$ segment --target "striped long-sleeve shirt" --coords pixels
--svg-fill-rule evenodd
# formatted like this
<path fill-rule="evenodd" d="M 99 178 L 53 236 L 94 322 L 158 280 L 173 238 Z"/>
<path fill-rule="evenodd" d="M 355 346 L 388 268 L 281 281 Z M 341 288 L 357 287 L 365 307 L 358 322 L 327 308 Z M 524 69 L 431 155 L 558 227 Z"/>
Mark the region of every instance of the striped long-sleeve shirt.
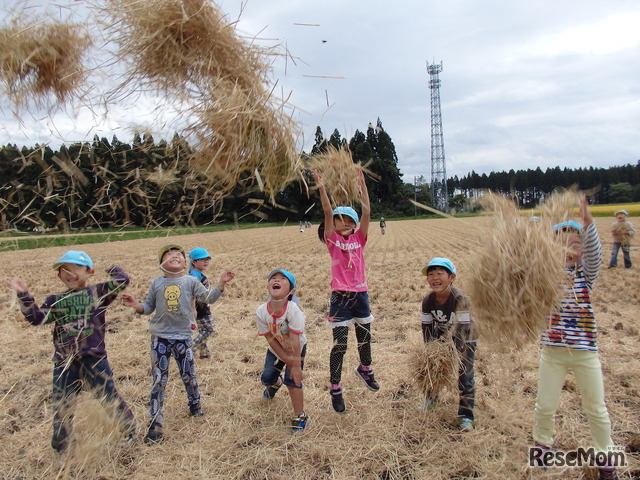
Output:
<path fill-rule="evenodd" d="M 550 328 L 542 332 L 541 345 L 563 347 L 580 350 L 597 351 L 597 331 L 591 298 L 591 292 L 599 273 L 602 259 L 602 247 L 595 224 L 591 223 L 581 233 L 583 250 L 582 261 L 575 266 L 567 269 L 573 280 L 567 288 L 559 311 L 550 314 Z"/>

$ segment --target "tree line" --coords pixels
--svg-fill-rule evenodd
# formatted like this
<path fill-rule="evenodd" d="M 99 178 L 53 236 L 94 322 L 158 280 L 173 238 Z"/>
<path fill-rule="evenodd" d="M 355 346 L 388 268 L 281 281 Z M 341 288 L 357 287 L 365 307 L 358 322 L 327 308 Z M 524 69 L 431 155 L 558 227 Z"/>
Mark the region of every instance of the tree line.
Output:
<path fill-rule="evenodd" d="M 189 157 L 192 151 L 187 141 L 176 133 L 170 142 L 154 140 L 150 134 L 135 134 L 130 144 L 122 142 L 115 136 L 110 140 L 96 137 L 92 142 L 74 143 L 54 151 L 47 144 L 19 148 L 15 145 L 5 145 L 0 150 L 0 230 L 6 230 L 117 228 L 129 226 L 156 227 L 205 225 L 222 222 L 282 222 L 317 221 L 323 219 L 320 201 L 310 176 L 292 183 L 272 199 L 263 194 L 251 179 L 241 180 L 230 195 L 218 198 L 215 184 L 203 174 L 190 168 Z M 555 189 L 576 184 L 582 189 L 594 189 L 596 203 L 640 201 L 640 163 L 612 168 L 522 170 L 479 175 L 473 172 L 460 179 L 456 176 L 447 179 L 451 208 L 460 209 L 483 189 L 489 189 L 514 196 L 522 206 L 530 206 Z M 393 141 L 378 118 L 376 125 L 369 124 L 365 132 L 357 130 L 351 139 L 343 138 L 337 128 L 327 139 L 319 126 L 315 133 L 315 142 L 310 152 L 302 152 L 302 161 L 327 150 L 329 146 L 350 148 L 354 162 L 360 162 L 374 175 L 366 177 L 373 217 L 400 217 L 427 214 L 409 203 L 409 199 L 431 206 L 430 185 L 422 175 L 410 183 L 403 182 Z"/>

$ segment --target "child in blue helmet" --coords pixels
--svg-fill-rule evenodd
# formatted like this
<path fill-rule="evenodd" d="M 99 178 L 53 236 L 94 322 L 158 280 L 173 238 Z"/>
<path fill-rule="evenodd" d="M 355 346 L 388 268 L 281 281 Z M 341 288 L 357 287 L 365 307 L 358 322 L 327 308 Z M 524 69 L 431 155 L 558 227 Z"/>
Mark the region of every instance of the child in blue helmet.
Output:
<path fill-rule="evenodd" d="M 328 195 L 317 174 L 313 174 L 318 185 L 324 214 L 324 231 L 322 236 L 332 260 L 331 298 L 327 325 L 333 330 L 333 345 L 330 355 L 330 391 L 333 409 L 337 412 L 344 412 L 346 408 L 344 403 L 341 379 L 343 360 L 347 347 L 349 325 L 355 325 L 360 365 L 355 368 L 355 374 L 370 391 L 378 391 L 380 387 L 374 376 L 372 365 L 370 325 L 374 318 L 370 309 L 364 257 L 364 248 L 367 242 L 370 222 L 370 206 L 367 188 L 362 170 L 358 170 L 358 181 L 361 192 L 362 219 L 350 206 L 342 206 L 332 209 Z"/>
<path fill-rule="evenodd" d="M 555 225 L 553 229 L 566 248 L 566 270 L 572 282 L 567 287 L 559 309 L 549 317 L 549 328 L 542 333 L 537 397 L 535 407 L 535 422 L 533 430 L 534 449 L 541 455 L 552 448 L 555 426 L 555 418 L 565 377 L 571 368 L 578 384 L 584 411 L 588 420 L 594 446 L 598 453 L 610 451 L 612 446 L 610 417 L 605 403 L 603 376 L 598 352 L 596 323 L 591 298 L 591 293 L 600 269 L 602 257 L 602 248 L 596 227 L 585 196 L 580 201 L 582 224 L 572 220 Z M 614 465 L 599 465 L 599 480 L 613 480 L 618 478 Z"/>
<path fill-rule="evenodd" d="M 22 313 L 32 325 L 53 324 L 54 359 L 52 402 L 54 412 L 52 446 L 62 464 L 68 450 L 73 418 L 74 401 L 85 383 L 93 392 L 115 404 L 117 418 L 121 421 L 123 430 L 123 442 L 128 443 L 133 441 L 135 434 L 135 423 L 132 411 L 116 389 L 111 368 L 107 358 L 105 339 L 105 315 L 107 307 L 130 282 L 128 275 L 120 267 L 112 266 L 105 271 L 111 276 L 109 281 L 88 286 L 89 279 L 94 275 L 93 262 L 86 252 L 69 250 L 52 266 L 67 289 L 64 293 L 49 295 L 39 308 L 28 291 L 26 283 L 18 278 L 7 280 L 7 285 L 17 291 Z"/>
<path fill-rule="evenodd" d="M 218 333 L 212 316 L 210 307 L 208 303 L 196 300 L 196 322 L 198 329 L 198 333 L 193 342 L 193 347 L 194 355 L 198 353 L 200 359 L 204 359 L 209 358 L 210 354 L 207 344 L 207 338 Z M 211 256 L 207 250 L 201 247 L 196 247 L 190 251 L 189 255 L 190 261 L 190 267 L 189 274 L 199 280 L 205 287 L 208 291 L 210 288 L 210 283 L 204 272 L 208 269 L 211 260 Z"/>
<path fill-rule="evenodd" d="M 473 431 L 475 418 L 473 412 L 475 400 L 474 365 L 477 337 L 474 332 L 473 323 L 470 313 L 470 303 L 468 297 L 459 290 L 453 286 L 457 272 L 456 268 L 452 261 L 447 258 L 435 257 L 422 270 L 422 274 L 426 276 L 431 291 L 422 299 L 422 332 L 424 341 L 428 342 L 437 339 L 446 334 L 453 328 L 453 340 L 460 355 L 461 361 L 458 378 L 458 387 L 460 392 L 458 414 L 459 427 L 463 431 Z M 427 398 L 425 404 L 419 408 L 435 406 L 437 398 Z"/>
<path fill-rule="evenodd" d="M 265 388 L 263 392 L 263 397 L 268 400 L 272 399 L 283 384 L 287 386 L 294 412 L 294 416 L 291 423 L 292 433 L 296 433 L 304 430 L 309 418 L 304 411 L 304 401 L 302 385 L 304 359 L 306 352 L 306 338 L 304 334 L 305 316 L 296 302 L 292 301 L 293 293 L 296 287 L 296 279 L 290 272 L 280 269 L 275 269 L 267 276 L 269 299 L 256 310 L 258 334 L 266 339 L 269 345 L 265 360 L 264 369 L 261 375 L 261 380 Z M 282 369 L 285 369 L 284 379 L 282 375 Z"/>

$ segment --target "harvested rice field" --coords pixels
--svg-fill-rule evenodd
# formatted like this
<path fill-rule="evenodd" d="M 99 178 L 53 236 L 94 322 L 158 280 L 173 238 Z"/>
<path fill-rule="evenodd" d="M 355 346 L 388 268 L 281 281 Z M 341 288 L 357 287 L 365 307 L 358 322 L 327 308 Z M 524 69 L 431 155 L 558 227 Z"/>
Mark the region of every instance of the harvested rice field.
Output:
<path fill-rule="evenodd" d="M 85 245 L 97 268 L 96 281 L 106 280 L 105 268 L 113 263 L 123 267 L 133 279 L 127 292 L 143 299 L 151 279 L 159 275 L 155 253 L 164 243 L 178 242 L 188 249 L 201 245 L 214 255 L 208 275 L 214 281 L 223 269 L 231 268 L 237 273 L 222 299 L 212 306 L 219 334 L 209 340 L 212 357 L 196 361 L 205 417 L 190 418 L 184 390 L 174 364 L 171 368 L 165 407 L 165 442 L 151 447 L 142 443 L 150 384 L 148 321 L 117 301 L 108 309 L 108 353 L 119 391 L 132 406 L 138 423 L 138 437 L 132 445 L 119 445 L 117 432 L 97 401 L 84 392 L 78 400 L 72 452 L 64 468 L 57 465 L 49 445 L 52 426 L 50 398 L 52 344 L 50 326 L 31 327 L 20 314 L 13 292 L 3 285 L 0 308 L 0 479 L 148 479 L 152 478 L 272 480 L 333 479 L 427 480 L 454 479 L 597 479 L 597 470 L 588 467 L 531 469 L 527 463 L 537 384 L 538 347 L 533 343 L 516 352 L 500 349 L 481 337 L 476 362 L 476 430 L 460 434 L 456 424 L 457 393 L 446 392 L 435 410 L 420 411 L 416 407 L 423 402 L 410 370 L 411 345 L 420 341 L 420 302 L 428 287 L 419 270 L 434 256 L 450 257 L 458 267 L 457 287 L 465 292 L 474 251 L 486 240 L 488 217 L 388 222 L 385 236 L 373 222 L 366 251 L 372 310 L 375 318 L 372 328 L 374 368 L 382 389 L 376 393 L 367 390 L 352 372 L 358 361 L 352 329 L 343 372 L 346 413 L 334 413 L 328 393 L 328 357 L 332 342 L 329 329 L 324 325 L 330 290 L 329 254 L 316 237 L 317 224 L 301 233 L 297 224 L 281 227 Z M 637 246 L 632 244 L 633 269 L 605 269 L 611 251 L 610 218 L 596 218 L 604 247 L 604 263 L 594 293 L 607 400 L 613 427 L 614 443 L 626 447 L 628 466 L 621 470 L 623 479 L 640 479 L 640 361 L 636 355 L 640 346 L 640 259 Z M 259 378 L 266 350 L 266 340 L 257 336 L 254 311 L 267 295 L 265 276 L 274 268 L 284 268 L 297 275 L 299 300 L 307 318 L 308 351 L 305 366 L 305 409 L 311 419 L 304 433 L 292 435 L 288 427 L 291 415 L 290 399 L 283 388 L 270 403 L 264 402 Z M 40 304 L 47 294 L 63 290 L 51 266 L 66 248 L 55 248 L 0 253 L 0 278 L 22 276 Z M 573 375 L 567 376 L 557 418 L 556 448 L 566 450 L 592 445 Z"/>

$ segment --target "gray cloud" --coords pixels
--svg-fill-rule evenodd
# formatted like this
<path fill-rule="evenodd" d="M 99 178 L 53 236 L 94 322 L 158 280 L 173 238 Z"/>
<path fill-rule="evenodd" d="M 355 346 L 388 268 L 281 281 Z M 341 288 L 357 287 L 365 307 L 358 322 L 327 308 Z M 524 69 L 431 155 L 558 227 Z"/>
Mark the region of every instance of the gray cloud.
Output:
<path fill-rule="evenodd" d="M 405 181 L 411 181 L 416 174 L 430 178 L 430 96 L 425 61 L 443 62 L 441 93 L 443 126 L 448 175 L 526 168 L 609 166 L 636 162 L 640 155 L 640 61 L 639 6 L 633 0 L 579 0 L 524 2 L 501 0 L 427 0 L 398 2 L 326 0 L 322 2 L 282 0 L 276 2 L 225 0 L 219 6 L 235 21 L 244 5 L 238 30 L 262 44 L 282 43 L 297 60 L 280 58 L 274 62 L 274 78 L 278 79 L 276 91 L 288 96 L 304 133 L 301 149 L 310 150 L 317 124 L 328 137 L 336 127 L 347 139 L 379 117 L 395 144 Z M 101 132 L 109 135 L 115 131 L 152 120 L 158 116 L 150 99 L 144 115 L 134 117 L 130 106 L 114 106 L 107 121 L 100 115 L 87 122 L 88 112 L 81 112 L 76 121 L 61 113 L 52 121 L 27 118 L 19 128 L 5 106 L 0 122 L 0 141 L 20 143 L 47 142 L 54 144 L 60 139 L 75 139 Z M 344 79 L 316 78 L 308 75 L 340 76 Z M 159 123 L 171 125 L 170 117 Z"/>

